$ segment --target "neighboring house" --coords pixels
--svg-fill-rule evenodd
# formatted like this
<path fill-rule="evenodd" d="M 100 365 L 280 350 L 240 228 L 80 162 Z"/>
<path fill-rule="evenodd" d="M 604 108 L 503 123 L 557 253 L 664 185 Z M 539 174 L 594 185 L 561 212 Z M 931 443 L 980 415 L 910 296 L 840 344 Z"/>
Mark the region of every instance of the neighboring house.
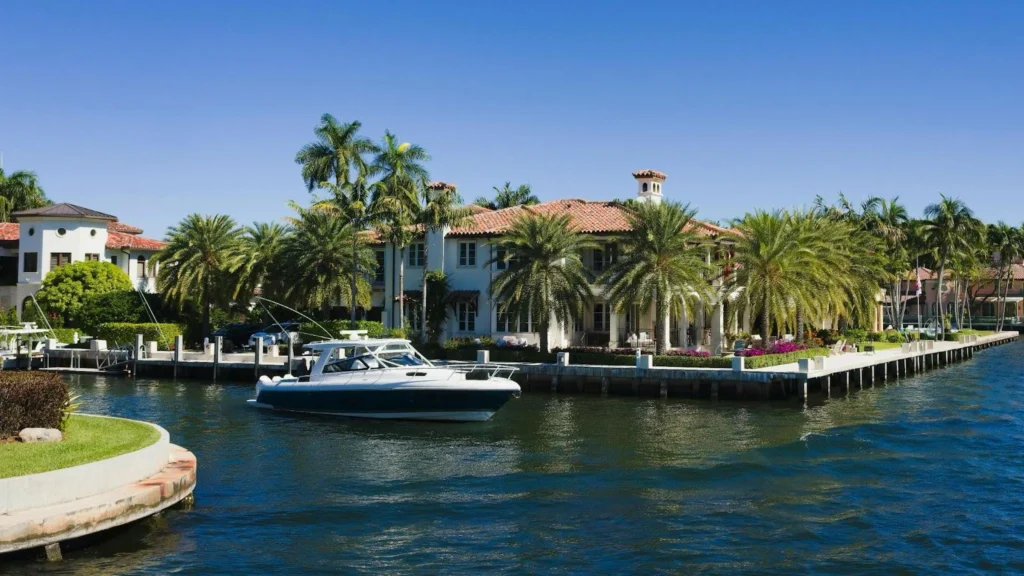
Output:
<path fill-rule="evenodd" d="M 577 230 L 594 236 L 601 247 L 582 254 L 584 263 L 597 275 L 615 259 L 618 251 L 617 236 L 629 229 L 624 209 L 617 202 L 564 199 L 533 205 L 494 210 L 475 206 L 472 214 L 464 225 L 420 238 L 405 249 L 405 290 L 408 326 L 418 327 L 425 246 L 428 252 L 430 270 L 444 270 L 452 287 L 448 302 L 451 308 L 444 338 L 520 336 L 535 345 L 539 340 L 535 318 L 512 318 L 498 312 L 500 306 L 489 297 L 489 284 L 504 268 L 500 263 L 486 265 L 497 253 L 494 241 L 507 231 L 515 220 L 526 213 L 551 214 L 568 214 Z M 655 339 L 653 311 L 635 307 L 623 313 L 612 312 L 601 285 L 594 285 L 595 300 L 581 321 L 574 326 L 553 325 L 548 336 L 552 347 L 574 345 L 627 346 L 631 338 Z M 714 350 L 722 349 L 724 332 L 737 332 L 737 317 L 733 311 L 727 329 L 722 304 L 701 305 L 695 318 L 687 319 L 683 314 L 670 318 L 670 341 L 673 346 L 704 343 Z M 367 317 L 382 320 L 386 326 L 398 326 L 400 310 L 397 295 L 397 267 L 392 264 L 399 251 L 381 243 L 376 246 L 379 267 L 373 286 L 373 309 Z M 666 175 L 651 169 L 633 173 L 637 183 L 637 201 L 661 202 Z M 728 246 L 718 238 L 726 229 L 700 221 L 696 233 L 714 240 L 720 250 L 728 250 Z M 749 318 L 744 318 L 744 325 L 749 332 Z M 449 186 L 439 182 L 431 185 Z"/>
<path fill-rule="evenodd" d="M 40 208 L 15 212 L 11 215 L 17 223 L 0 223 L 0 305 L 5 309 L 15 305 L 20 314 L 27 299 L 39 289 L 42 281 L 50 270 L 74 262 L 88 260 L 112 262 L 127 273 L 136 287 L 147 292 L 156 292 L 157 263 L 151 257 L 164 246 L 163 242 L 139 236 L 143 231 L 139 228 L 118 222 L 118 217 L 68 203 L 60 203 Z"/>
<path fill-rule="evenodd" d="M 997 270 L 991 269 L 986 271 L 984 279 L 973 283 L 970 288 L 970 313 L 972 322 L 989 323 L 994 322 L 1001 300 L 996 298 L 996 288 L 1007 292 L 1005 318 L 1018 319 L 1024 317 L 1024 264 L 1014 263 L 1012 267 L 1012 283 L 1007 291 L 1006 283 L 1000 284 L 996 278 Z M 937 271 L 922 267 L 912 273 L 921 279 L 921 296 L 916 296 L 916 280 L 911 280 L 905 293 L 907 304 L 904 323 L 908 325 L 916 325 L 920 316 L 921 323 L 927 326 L 939 317 L 938 302 L 938 275 Z M 946 315 L 953 317 L 955 304 L 951 299 L 954 295 L 951 274 L 947 271 L 943 291 L 943 306 Z"/>

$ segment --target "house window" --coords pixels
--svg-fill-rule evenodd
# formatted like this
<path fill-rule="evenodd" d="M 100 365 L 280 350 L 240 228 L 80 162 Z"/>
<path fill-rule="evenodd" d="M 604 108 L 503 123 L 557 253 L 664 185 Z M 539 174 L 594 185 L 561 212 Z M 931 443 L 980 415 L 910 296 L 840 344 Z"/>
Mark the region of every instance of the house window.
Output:
<path fill-rule="evenodd" d="M 110 258 L 110 262 L 115 265 L 118 265 L 118 256 L 116 255 L 111 255 Z"/>
<path fill-rule="evenodd" d="M 422 243 L 414 243 L 409 246 L 409 267 L 423 267 L 425 264 L 425 245 Z"/>
<path fill-rule="evenodd" d="M 140 278 L 147 278 L 146 265 L 146 260 L 144 256 L 137 256 L 137 276 Z"/>
<path fill-rule="evenodd" d="M 596 272 L 602 272 L 605 267 L 605 254 L 604 250 L 600 249 L 593 249 L 593 270 Z"/>
<path fill-rule="evenodd" d="M 520 315 L 518 322 L 518 331 L 523 332 L 529 333 L 533 332 L 532 316 L 528 312 L 524 315 Z"/>
<path fill-rule="evenodd" d="M 85 254 L 85 260 L 87 261 L 98 262 L 100 258 L 100 255 L 96 253 L 89 253 Z"/>
<path fill-rule="evenodd" d="M 475 332 L 475 310 L 473 305 L 468 302 L 458 302 L 456 308 L 458 323 L 458 328 L 460 332 Z"/>
<path fill-rule="evenodd" d="M 511 316 L 507 310 L 502 311 L 502 307 L 499 303 L 496 320 L 495 332 L 509 332 L 515 330 L 515 324 Z"/>
<path fill-rule="evenodd" d="M 459 242 L 459 266 L 476 266 L 476 242 Z"/>
<path fill-rule="evenodd" d="M 375 272 L 374 281 L 379 282 L 384 282 L 385 278 L 385 254 L 383 250 L 379 250 L 375 252 L 377 265 Z"/>
<path fill-rule="evenodd" d="M 26 252 L 24 255 L 23 272 L 28 273 L 34 273 L 38 272 L 38 252 Z"/>
<path fill-rule="evenodd" d="M 51 270 L 71 263 L 71 253 L 50 253 L 50 268 Z"/>
<path fill-rule="evenodd" d="M 608 304 L 595 303 L 593 310 L 593 324 L 595 332 L 608 332 L 610 329 L 610 322 Z"/>
<path fill-rule="evenodd" d="M 648 182 L 647 184 L 646 182 L 642 184 L 642 191 L 644 192 L 648 192 Z"/>
<path fill-rule="evenodd" d="M 505 261 L 507 253 L 503 246 L 495 246 L 495 270 L 503 270 L 507 269 L 507 262 Z"/>

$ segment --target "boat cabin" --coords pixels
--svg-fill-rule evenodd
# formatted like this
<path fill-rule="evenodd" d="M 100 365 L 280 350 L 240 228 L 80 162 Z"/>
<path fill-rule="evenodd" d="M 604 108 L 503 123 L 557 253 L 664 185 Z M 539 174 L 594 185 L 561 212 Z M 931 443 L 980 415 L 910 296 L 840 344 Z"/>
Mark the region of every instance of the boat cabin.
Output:
<path fill-rule="evenodd" d="M 303 346 L 318 356 L 310 372 L 310 377 L 326 374 L 396 368 L 419 367 L 432 367 L 431 363 L 411 345 L 410 340 L 396 339 L 365 339 L 363 340 L 336 340 L 313 343 Z"/>

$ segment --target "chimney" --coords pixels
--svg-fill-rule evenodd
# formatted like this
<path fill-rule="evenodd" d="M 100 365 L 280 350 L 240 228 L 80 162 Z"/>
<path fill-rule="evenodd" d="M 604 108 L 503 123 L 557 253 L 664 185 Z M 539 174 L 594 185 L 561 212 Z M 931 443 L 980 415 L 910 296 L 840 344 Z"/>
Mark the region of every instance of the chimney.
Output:
<path fill-rule="evenodd" d="M 662 198 L 662 186 L 668 175 L 658 171 L 649 169 L 644 169 L 633 172 L 633 177 L 637 180 L 638 186 L 637 199 L 642 202 L 648 202 L 656 204 L 661 202 Z"/>

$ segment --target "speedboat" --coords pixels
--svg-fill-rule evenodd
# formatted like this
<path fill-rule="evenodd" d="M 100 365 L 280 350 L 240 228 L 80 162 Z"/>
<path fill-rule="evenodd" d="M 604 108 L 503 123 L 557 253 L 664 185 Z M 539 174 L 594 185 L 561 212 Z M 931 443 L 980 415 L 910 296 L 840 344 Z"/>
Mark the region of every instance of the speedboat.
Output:
<path fill-rule="evenodd" d="M 435 366 L 404 339 L 364 339 L 360 340 L 333 340 L 304 345 L 316 358 L 308 375 L 267 378 L 264 374 L 256 383 L 256 398 L 248 401 L 252 406 L 277 410 L 364 418 L 456 421 L 485 421 L 509 400 L 520 396 L 521 388 L 510 378 L 516 368 L 490 364 L 467 364 Z"/>

